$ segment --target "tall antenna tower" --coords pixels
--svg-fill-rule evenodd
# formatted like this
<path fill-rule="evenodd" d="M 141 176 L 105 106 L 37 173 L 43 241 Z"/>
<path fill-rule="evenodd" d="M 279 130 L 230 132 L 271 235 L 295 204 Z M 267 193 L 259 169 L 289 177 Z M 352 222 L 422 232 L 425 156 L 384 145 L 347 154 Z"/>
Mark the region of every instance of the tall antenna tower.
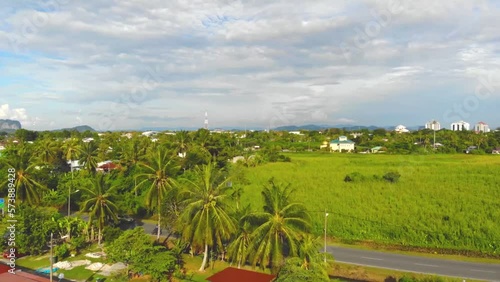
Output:
<path fill-rule="evenodd" d="M 208 130 L 208 114 L 206 111 L 205 114 L 204 128 Z"/>

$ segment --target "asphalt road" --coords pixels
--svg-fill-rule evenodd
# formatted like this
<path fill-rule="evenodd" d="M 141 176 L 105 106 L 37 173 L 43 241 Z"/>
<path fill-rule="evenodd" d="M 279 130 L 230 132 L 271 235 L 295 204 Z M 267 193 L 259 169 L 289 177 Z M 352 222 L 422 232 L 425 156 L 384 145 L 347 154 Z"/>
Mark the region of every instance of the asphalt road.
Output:
<path fill-rule="evenodd" d="M 341 247 L 328 246 L 326 250 L 334 256 L 335 261 L 344 263 L 382 268 L 411 272 L 432 274 L 457 277 L 463 279 L 471 279 L 491 281 L 500 281 L 500 264 L 480 263 L 466 262 L 442 259 L 414 256 L 388 253 L 376 251 L 364 250 Z"/>

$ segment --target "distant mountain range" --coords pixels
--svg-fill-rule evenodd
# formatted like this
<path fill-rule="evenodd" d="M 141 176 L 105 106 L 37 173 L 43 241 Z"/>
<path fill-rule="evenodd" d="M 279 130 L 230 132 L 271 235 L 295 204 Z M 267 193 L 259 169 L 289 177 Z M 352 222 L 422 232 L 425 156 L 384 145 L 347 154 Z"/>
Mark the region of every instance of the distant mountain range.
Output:
<path fill-rule="evenodd" d="M 95 132 L 95 130 L 91 127 L 87 125 L 80 125 L 82 126 L 77 126 L 70 128 L 66 128 L 54 130 L 51 131 L 65 131 L 63 130 L 72 131 L 76 131 L 81 132 L 90 131 Z"/>
<path fill-rule="evenodd" d="M 0 119 L 0 131 L 8 132 L 12 132 L 18 129 L 22 129 L 21 124 L 20 122 L 16 120 L 4 119 Z"/>

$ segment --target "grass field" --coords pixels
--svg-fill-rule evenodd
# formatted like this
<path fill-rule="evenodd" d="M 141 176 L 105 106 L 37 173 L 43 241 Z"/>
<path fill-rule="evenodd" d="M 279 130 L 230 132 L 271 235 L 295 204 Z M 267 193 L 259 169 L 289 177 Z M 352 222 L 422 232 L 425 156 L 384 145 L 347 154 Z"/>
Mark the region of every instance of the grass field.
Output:
<path fill-rule="evenodd" d="M 376 242 L 428 248 L 441 248 L 455 250 L 459 252 L 472 251 L 496 256 L 500 255 L 500 157 L 491 155 L 435 155 L 417 156 L 303 153 L 289 155 L 293 161 L 289 163 L 270 163 L 254 168 L 247 168 L 247 176 L 252 184 L 247 186 L 241 200 L 241 204 L 250 203 L 256 210 L 263 206 L 260 193 L 264 184 L 272 177 L 283 183 L 291 183 L 296 190 L 296 199 L 304 203 L 311 212 L 313 229 L 318 235 L 322 234 L 324 223 L 324 210 L 328 212 L 328 235 L 348 241 L 353 240 L 372 240 Z M 380 177 L 390 171 L 398 171 L 401 176 L 397 183 L 389 183 Z M 357 179 L 353 182 L 344 182 L 344 176 L 357 172 Z"/>

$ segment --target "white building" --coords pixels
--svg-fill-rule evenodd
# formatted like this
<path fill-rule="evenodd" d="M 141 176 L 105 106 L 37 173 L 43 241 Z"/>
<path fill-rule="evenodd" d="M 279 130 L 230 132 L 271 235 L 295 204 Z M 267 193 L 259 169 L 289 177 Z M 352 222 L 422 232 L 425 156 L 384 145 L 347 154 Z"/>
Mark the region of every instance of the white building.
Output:
<path fill-rule="evenodd" d="M 331 141 L 330 144 L 330 150 L 333 151 L 347 151 L 349 152 L 354 150 L 355 148 L 355 143 L 347 138 L 346 136 L 340 136 L 339 138 Z"/>
<path fill-rule="evenodd" d="M 400 125 L 396 126 L 396 127 L 394 131 L 397 133 L 406 133 L 411 132 L 403 125 Z"/>
<path fill-rule="evenodd" d="M 458 122 L 452 123 L 450 129 L 453 131 L 457 131 L 470 130 L 470 124 L 464 121 L 460 121 Z"/>
<path fill-rule="evenodd" d="M 482 122 L 479 122 L 479 123 L 475 125 L 474 130 L 474 131 L 478 133 L 481 132 L 486 133 L 490 132 L 490 128 L 489 127 L 486 123 Z"/>
<path fill-rule="evenodd" d="M 439 131 L 441 128 L 441 126 L 439 122 L 435 120 L 433 120 L 431 121 L 426 123 L 425 126 L 426 129 L 430 129 L 435 131 Z"/>

